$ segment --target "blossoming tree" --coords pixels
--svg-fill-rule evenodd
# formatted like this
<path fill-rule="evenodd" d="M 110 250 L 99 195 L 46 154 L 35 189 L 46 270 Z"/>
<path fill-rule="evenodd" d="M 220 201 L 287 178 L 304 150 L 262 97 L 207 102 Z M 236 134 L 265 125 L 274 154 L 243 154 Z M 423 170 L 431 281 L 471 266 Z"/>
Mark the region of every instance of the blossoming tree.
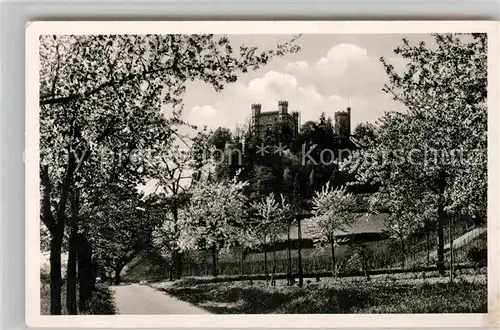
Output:
<path fill-rule="evenodd" d="M 405 205 L 411 207 L 427 196 L 425 208 L 435 209 L 438 247 L 437 268 L 444 275 L 444 227 L 447 219 L 462 214 L 486 217 L 487 183 L 487 110 L 486 106 L 487 88 L 487 38 L 485 34 L 460 35 L 449 34 L 443 35 L 437 34 L 434 45 L 429 46 L 422 42 L 412 46 L 407 40 L 403 40 L 403 45 L 395 49 L 395 53 L 407 60 L 406 70 L 402 73 L 384 59 L 381 60 L 389 76 L 389 82 L 383 89 L 402 105 L 402 112 L 388 112 L 379 121 L 376 128 L 377 142 L 356 153 L 343 165 L 356 175 L 356 183 L 371 183 L 379 186 L 381 192 L 389 193 L 394 187 L 413 192 L 406 200 Z"/>
<path fill-rule="evenodd" d="M 217 277 L 217 255 L 220 250 L 237 246 L 241 238 L 241 229 L 244 225 L 246 217 L 246 197 L 243 191 L 247 184 L 246 182 L 239 182 L 235 179 L 228 181 L 216 182 L 209 180 L 198 181 L 193 188 L 190 201 L 186 211 L 186 215 L 179 224 L 181 228 L 179 240 L 179 245 L 182 250 L 197 249 L 210 249 L 212 256 L 212 275 Z"/>
<path fill-rule="evenodd" d="M 320 191 L 316 192 L 313 198 L 313 216 L 307 226 L 306 229 L 312 237 L 314 242 L 317 247 L 321 247 L 328 244 L 331 246 L 332 260 L 332 272 L 336 272 L 335 257 L 335 245 L 339 242 L 336 235 L 346 230 L 352 226 L 358 215 L 354 212 L 356 205 L 356 198 L 352 193 L 348 193 L 345 187 L 332 188 L 328 182 Z"/>
<path fill-rule="evenodd" d="M 288 228 L 288 224 L 293 216 L 291 211 L 291 207 L 282 195 L 279 202 L 274 195 L 275 194 L 271 193 L 264 198 L 253 205 L 256 210 L 258 221 L 257 227 L 260 234 L 261 240 L 264 246 L 264 253 L 267 255 L 267 243 L 272 247 L 273 263 L 271 281 L 271 285 L 275 285 L 276 261 L 276 243 L 280 234 L 283 234 Z M 267 257 L 266 258 L 265 262 L 267 263 Z"/>

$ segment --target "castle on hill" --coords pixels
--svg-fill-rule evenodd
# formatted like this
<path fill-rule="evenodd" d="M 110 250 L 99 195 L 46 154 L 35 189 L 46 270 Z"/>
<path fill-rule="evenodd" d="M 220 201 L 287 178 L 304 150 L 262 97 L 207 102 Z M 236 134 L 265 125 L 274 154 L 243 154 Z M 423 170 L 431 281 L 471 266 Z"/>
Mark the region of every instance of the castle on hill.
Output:
<path fill-rule="evenodd" d="M 267 130 L 271 130 L 276 124 L 286 125 L 290 129 L 293 139 L 297 135 L 299 128 L 299 112 L 296 111 L 288 112 L 288 101 L 278 101 L 278 111 L 269 111 L 263 112 L 261 104 L 252 104 L 251 108 L 252 110 L 251 128 L 252 134 L 263 138 Z"/>
<path fill-rule="evenodd" d="M 285 125 L 289 128 L 293 138 L 295 138 L 299 132 L 300 122 L 300 113 L 296 111 L 289 112 L 288 105 L 288 101 L 282 100 L 278 102 L 278 110 L 274 111 L 262 111 L 262 107 L 261 104 L 252 104 L 251 107 L 252 114 L 251 123 L 251 133 L 262 138 L 263 138 L 268 130 L 272 130 L 277 124 Z M 340 138 L 346 139 L 351 136 L 351 108 L 347 107 L 346 111 L 339 111 L 335 112 L 334 117 L 335 122 L 334 127 L 335 134 Z"/>

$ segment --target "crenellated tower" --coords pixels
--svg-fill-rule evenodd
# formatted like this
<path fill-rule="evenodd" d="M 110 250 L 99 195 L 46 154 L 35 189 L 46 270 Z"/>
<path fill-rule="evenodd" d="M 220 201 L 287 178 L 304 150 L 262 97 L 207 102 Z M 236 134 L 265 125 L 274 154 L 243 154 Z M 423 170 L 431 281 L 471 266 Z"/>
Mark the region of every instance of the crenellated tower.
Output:
<path fill-rule="evenodd" d="M 339 111 L 335 112 L 334 119 L 335 117 L 335 125 L 334 127 L 336 135 L 340 138 L 349 138 L 351 134 L 351 108 L 347 107 L 346 111 Z"/>
<path fill-rule="evenodd" d="M 260 129 L 260 122 L 261 108 L 261 104 L 257 103 L 255 103 L 251 105 L 252 116 L 251 125 L 252 132 L 253 131 L 259 131 Z"/>

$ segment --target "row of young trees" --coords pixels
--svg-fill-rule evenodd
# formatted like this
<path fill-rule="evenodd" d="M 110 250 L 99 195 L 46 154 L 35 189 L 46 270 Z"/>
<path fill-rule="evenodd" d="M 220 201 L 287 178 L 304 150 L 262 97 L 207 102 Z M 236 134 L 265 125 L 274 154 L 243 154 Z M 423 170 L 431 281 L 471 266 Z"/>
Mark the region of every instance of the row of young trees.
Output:
<path fill-rule="evenodd" d="M 242 259 L 245 251 L 250 250 L 264 251 L 265 259 L 265 274 L 270 276 L 271 285 L 275 285 L 277 242 L 282 239 L 282 234 L 288 231 L 288 243 L 290 243 L 290 229 L 297 219 L 294 209 L 283 195 L 277 197 L 272 193 L 259 200 L 251 201 L 245 192 L 249 182 L 239 180 L 238 176 L 230 180 L 218 180 L 209 178 L 197 181 L 190 190 L 190 197 L 179 211 L 177 226 L 173 228 L 171 220 L 165 221 L 155 234 L 154 246 L 161 251 L 164 259 L 172 259 L 176 249 L 182 253 L 194 251 L 210 251 L 212 260 L 212 275 L 217 276 L 218 255 L 221 251 L 230 252 L 237 248 L 242 249 Z M 332 188 L 328 184 L 318 191 L 312 201 L 314 215 L 305 230 L 314 238 L 316 247 L 322 247 L 326 244 L 330 245 L 332 250 L 332 271 L 335 271 L 335 257 L 334 248 L 337 243 L 336 235 L 352 226 L 357 215 L 352 212 L 356 206 L 355 195 L 346 192 L 345 188 Z M 268 271 L 267 251 L 269 247 L 272 252 L 272 269 Z M 291 264 L 289 264 L 288 274 L 292 273 Z"/>

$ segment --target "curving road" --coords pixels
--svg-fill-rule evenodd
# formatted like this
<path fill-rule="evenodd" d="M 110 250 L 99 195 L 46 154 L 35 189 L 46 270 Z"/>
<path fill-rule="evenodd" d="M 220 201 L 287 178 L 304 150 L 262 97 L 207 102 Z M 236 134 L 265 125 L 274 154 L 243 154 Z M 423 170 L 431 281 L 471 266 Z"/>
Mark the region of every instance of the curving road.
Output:
<path fill-rule="evenodd" d="M 158 291 L 146 285 L 133 284 L 129 285 L 115 286 L 111 288 L 114 292 L 115 300 L 118 311 L 118 314 L 150 315 L 151 314 L 208 314 L 208 312 L 192 305 L 184 301 L 179 300 L 168 295 L 160 291 Z"/>

